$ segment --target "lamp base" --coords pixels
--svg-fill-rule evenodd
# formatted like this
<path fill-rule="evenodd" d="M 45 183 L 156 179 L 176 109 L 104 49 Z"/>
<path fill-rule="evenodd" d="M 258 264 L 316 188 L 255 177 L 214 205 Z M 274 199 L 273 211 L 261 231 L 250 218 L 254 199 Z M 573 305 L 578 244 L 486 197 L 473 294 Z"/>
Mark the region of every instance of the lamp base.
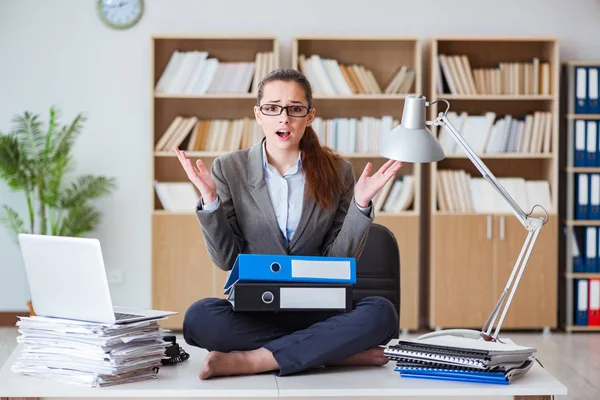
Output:
<path fill-rule="evenodd" d="M 485 334 L 480 331 L 468 329 L 448 329 L 446 330 L 441 330 L 432 332 L 419 336 L 417 340 L 427 339 L 435 337 L 446 336 L 454 336 L 467 338 L 477 340 L 496 341 L 491 338 L 487 338 Z"/>

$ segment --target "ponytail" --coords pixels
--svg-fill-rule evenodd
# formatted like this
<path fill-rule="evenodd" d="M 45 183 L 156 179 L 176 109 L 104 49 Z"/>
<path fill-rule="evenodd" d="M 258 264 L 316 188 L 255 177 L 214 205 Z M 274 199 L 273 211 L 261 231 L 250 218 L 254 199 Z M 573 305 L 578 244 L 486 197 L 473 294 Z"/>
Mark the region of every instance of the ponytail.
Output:
<path fill-rule="evenodd" d="M 341 157 L 329 148 L 321 146 L 318 136 L 311 126 L 308 126 L 305 131 L 300 143 L 302 167 L 306 175 L 306 183 L 308 192 L 322 208 L 326 209 L 334 206 L 334 200 L 343 193 L 344 187 L 344 180 L 342 168 Z"/>

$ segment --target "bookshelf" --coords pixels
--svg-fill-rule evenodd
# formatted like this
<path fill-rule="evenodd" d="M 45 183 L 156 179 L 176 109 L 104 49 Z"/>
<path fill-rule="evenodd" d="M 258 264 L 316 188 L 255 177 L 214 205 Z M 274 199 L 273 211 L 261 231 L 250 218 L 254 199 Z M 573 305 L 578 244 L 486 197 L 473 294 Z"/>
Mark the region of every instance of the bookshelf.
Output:
<path fill-rule="evenodd" d="M 600 62 L 588 61 L 568 61 L 563 66 L 565 89 L 563 95 L 563 102 L 566 106 L 563 128 L 566 132 L 564 161 L 562 175 L 567 186 L 564 193 L 565 207 L 563 211 L 564 221 L 563 227 L 564 269 L 564 303 L 565 328 L 568 332 L 583 331 L 600 331 L 600 320 L 598 316 L 600 297 L 600 204 L 600 155 L 598 148 L 600 117 L 600 107 L 598 107 L 598 74 L 600 70 Z"/>
<path fill-rule="evenodd" d="M 248 147 L 262 137 L 253 116 L 256 93 L 255 83 L 270 71 L 279 67 L 278 39 L 270 36 L 187 36 L 165 35 L 152 37 L 151 81 L 152 95 L 152 195 L 153 201 L 152 224 L 152 304 L 154 308 L 172 310 L 180 313 L 160 323 L 164 328 L 181 329 L 185 312 L 194 301 L 207 297 L 222 297 L 222 289 L 226 274 L 213 264 L 205 248 L 202 232 L 193 209 L 197 192 L 162 184 L 190 182 L 177 158 L 170 149 L 175 145 L 185 150 L 192 161 L 202 158 L 208 169 L 216 157 L 231 150 Z M 161 198 L 153 182 L 161 184 Z M 224 142 L 218 138 L 228 138 Z"/>
<path fill-rule="evenodd" d="M 503 329 L 526 329 L 553 328 L 557 325 L 558 235 L 558 88 L 559 66 L 558 43 L 553 37 L 435 37 L 430 41 L 429 102 L 445 97 L 450 103 L 449 118 L 489 168 L 527 213 L 533 204 L 544 203 L 550 218 L 540 233 L 503 325 Z M 443 128 L 434 130 L 447 154 L 445 159 L 431 165 L 428 183 L 430 220 L 429 323 L 430 328 L 481 328 L 502 292 L 526 237 L 526 231 L 501 198 L 497 195 L 462 151 Z M 447 107 L 442 101 L 429 107 L 429 120 Z"/>
<path fill-rule="evenodd" d="M 294 37 L 292 55 L 292 67 L 301 70 L 313 85 L 313 105 L 316 109 L 318 118 L 313 125 L 323 143 L 335 149 L 352 163 L 357 179 L 367 163 L 372 162 L 374 172 L 387 161 L 377 154 L 377 132 L 397 125 L 401 117 L 405 96 L 410 93 L 420 93 L 422 89 L 421 44 L 419 38 L 407 37 L 318 36 Z M 404 331 L 419 329 L 419 295 L 421 231 L 421 164 L 406 164 L 399 170 L 395 180 L 404 186 L 397 185 L 398 202 L 392 201 L 394 190 L 392 182 L 382 192 L 381 198 L 375 200 L 375 222 L 388 227 L 394 234 L 399 244 L 401 263 L 400 328 Z M 404 206 L 393 206 L 404 201 Z"/>

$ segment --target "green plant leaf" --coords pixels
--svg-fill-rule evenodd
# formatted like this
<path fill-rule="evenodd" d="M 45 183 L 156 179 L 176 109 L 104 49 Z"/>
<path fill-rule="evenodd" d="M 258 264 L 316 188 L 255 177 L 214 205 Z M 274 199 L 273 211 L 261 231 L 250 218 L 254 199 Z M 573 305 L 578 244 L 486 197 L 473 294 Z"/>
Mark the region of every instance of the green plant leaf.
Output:
<path fill-rule="evenodd" d="M 0 222 L 13 232 L 16 236 L 20 233 L 26 233 L 28 232 L 23 221 L 18 214 L 17 211 L 7 205 L 3 205 L 0 209 Z"/>
<path fill-rule="evenodd" d="M 64 126 L 59 130 L 52 130 L 51 143 L 49 146 L 48 156 L 50 163 L 54 162 L 56 160 L 69 155 L 73 145 L 77 137 L 81 132 L 86 119 L 82 114 L 78 114 L 69 126 Z"/>
<path fill-rule="evenodd" d="M 15 124 L 14 130 L 22 146 L 23 156 L 30 165 L 37 165 L 43 158 L 46 139 L 42 129 L 42 124 L 39 119 L 39 115 L 33 114 L 26 112 L 22 115 L 16 116 L 13 120 L 14 126 Z"/>
<path fill-rule="evenodd" d="M 59 236 L 66 236 L 77 237 L 82 236 L 94 230 L 100 221 L 101 214 L 87 203 L 70 209 L 65 217 L 59 222 L 59 226 L 57 231 Z"/>
<path fill-rule="evenodd" d="M 6 181 L 9 187 L 16 190 L 26 188 L 28 183 L 28 176 L 27 172 L 23 167 L 22 155 L 18 139 L 16 134 L 12 133 L 7 135 L 0 135 L 0 178 Z"/>
<path fill-rule="evenodd" d="M 101 176 L 84 175 L 80 177 L 68 187 L 61 191 L 58 206 L 62 208 L 70 208 L 75 207 L 88 201 L 110 193 L 116 186 L 115 179 Z"/>

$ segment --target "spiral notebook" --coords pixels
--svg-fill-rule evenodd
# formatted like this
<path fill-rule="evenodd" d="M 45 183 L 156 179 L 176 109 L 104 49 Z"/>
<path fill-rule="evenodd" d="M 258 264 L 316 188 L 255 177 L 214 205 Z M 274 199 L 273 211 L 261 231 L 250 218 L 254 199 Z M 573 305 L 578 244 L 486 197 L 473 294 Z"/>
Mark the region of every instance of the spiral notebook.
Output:
<path fill-rule="evenodd" d="M 401 360 L 416 362 L 435 363 L 443 365 L 460 366 L 483 370 L 511 363 L 524 363 L 536 350 L 535 348 L 520 346 L 513 344 L 508 344 L 451 336 L 440 336 L 427 339 L 410 339 L 400 340 L 398 344 L 389 346 L 384 350 L 384 355 L 393 360 Z"/>

